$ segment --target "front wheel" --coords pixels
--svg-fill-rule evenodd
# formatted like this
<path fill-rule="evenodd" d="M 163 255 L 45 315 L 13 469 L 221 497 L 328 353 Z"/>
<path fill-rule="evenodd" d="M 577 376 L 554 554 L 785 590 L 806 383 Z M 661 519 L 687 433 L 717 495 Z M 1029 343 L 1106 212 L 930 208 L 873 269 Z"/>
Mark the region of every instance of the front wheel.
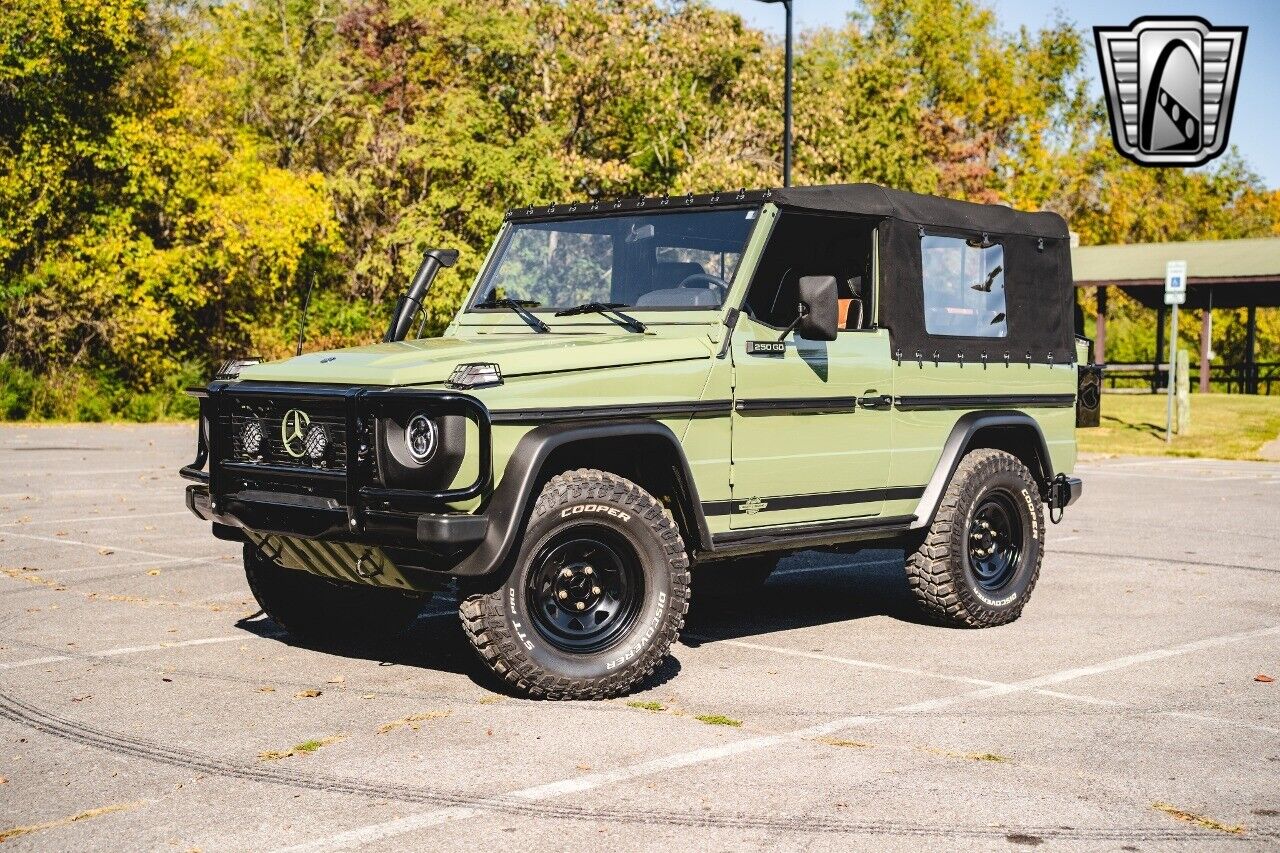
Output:
<path fill-rule="evenodd" d="M 652 673 L 666 655 L 683 624 L 689 598 L 689 562 L 681 534 L 670 512 L 643 488 L 619 476 L 599 470 L 579 469 L 553 477 L 538 496 L 516 560 L 502 586 L 475 591 L 463 599 L 460 609 L 464 630 L 484 663 L 514 689 L 531 697 L 557 699 L 606 698 L 624 693 Z"/>
<path fill-rule="evenodd" d="M 980 628 L 1004 624 L 1018 619 L 1038 579 L 1043 553 L 1042 503 L 1038 488 L 1026 466 L 1010 453 L 989 449 L 972 450 L 960 462 L 939 505 L 936 516 L 918 550 L 907 561 L 908 584 L 916 600 L 935 621 L 948 626 Z"/>

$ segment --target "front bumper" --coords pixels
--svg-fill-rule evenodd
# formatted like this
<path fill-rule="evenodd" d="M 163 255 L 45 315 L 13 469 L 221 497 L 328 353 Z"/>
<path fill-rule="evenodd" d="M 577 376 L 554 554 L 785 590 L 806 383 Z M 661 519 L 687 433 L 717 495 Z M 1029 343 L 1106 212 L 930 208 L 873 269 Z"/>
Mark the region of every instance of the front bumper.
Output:
<path fill-rule="evenodd" d="M 353 541 L 370 544 L 405 547 L 420 546 L 436 552 L 455 552 L 478 544 L 488 534 L 489 522 L 488 516 L 463 513 L 423 513 L 367 512 L 360 533 L 352 535 L 346 510 L 331 499 L 310 496 L 256 492 L 243 492 L 223 496 L 215 508 L 207 486 L 191 485 L 186 488 L 186 507 L 200 519 L 225 527 L 323 541 Z"/>
<path fill-rule="evenodd" d="M 192 393 L 201 398 L 201 425 L 195 462 L 182 469 L 182 477 L 195 482 L 186 488 L 186 505 L 195 516 L 212 523 L 218 538 L 255 542 L 249 532 L 295 539 L 382 548 L 396 560 L 435 574 L 484 574 L 493 568 L 484 560 L 466 560 L 489 535 L 490 521 L 486 514 L 450 511 L 449 504 L 486 496 L 492 489 L 489 414 L 481 402 L 462 394 L 415 390 L 216 383 Z M 479 426 L 479 468 L 475 480 L 462 488 L 434 491 L 385 487 L 372 476 L 368 450 L 376 439 L 373 425 L 383 413 L 406 402 L 436 411 L 463 412 Z M 349 452 L 344 470 L 293 468 L 240 461 L 234 457 L 219 414 L 236 399 L 277 397 L 340 404 L 346 426 L 342 437 Z"/>

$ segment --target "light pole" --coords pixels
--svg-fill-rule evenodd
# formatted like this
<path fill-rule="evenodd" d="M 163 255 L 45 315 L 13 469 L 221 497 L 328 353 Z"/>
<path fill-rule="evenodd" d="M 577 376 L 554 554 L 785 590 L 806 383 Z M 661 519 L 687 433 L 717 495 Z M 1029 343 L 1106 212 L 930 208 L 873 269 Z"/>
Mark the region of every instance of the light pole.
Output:
<path fill-rule="evenodd" d="M 792 136 L 792 83 L 793 77 L 792 0 L 757 0 L 764 3 L 781 3 L 785 10 L 785 75 L 784 98 L 784 125 L 783 182 L 784 186 L 791 186 Z"/>

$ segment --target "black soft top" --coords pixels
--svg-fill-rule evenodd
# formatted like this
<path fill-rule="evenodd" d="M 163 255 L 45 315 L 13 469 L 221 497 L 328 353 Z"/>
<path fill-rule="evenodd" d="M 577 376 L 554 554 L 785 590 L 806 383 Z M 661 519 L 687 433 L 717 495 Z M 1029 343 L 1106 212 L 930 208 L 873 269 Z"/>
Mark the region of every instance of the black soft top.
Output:
<path fill-rule="evenodd" d="M 1073 311 L 1074 307 L 1068 227 L 1060 215 L 1049 212 L 1023 212 L 999 205 L 984 205 L 901 191 L 862 183 L 585 202 L 524 208 L 507 212 L 509 221 L 544 221 L 645 212 L 751 206 L 772 202 L 784 211 L 861 216 L 880 220 L 877 229 L 881 262 L 880 319 L 889 332 L 895 358 L 901 361 L 967 363 L 972 365 L 1071 364 L 1075 358 Z M 1004 259 L 1008 329 L 1003 337 L 959 337 L 931 334 L 926 329 L 921 242 L 927 234 L 962 237 L 976 246 L 1000 245 Z"/>
<path fill-rule="evenodd" d="M 867 183 L 728 191 L 694 195 L 649 197 L 608 201 L 589 201 L 514 209 L 507 212 L 507 219 L 517 221 L 536 221 L 644 211 L 703 208 L 771 202 L 784 209 L 890 218 L 921 226 L 998 234 L 1018 235 L 1049 239 L 1066 239 L 1069 231 L 1063 218 L 1053 212 L 1024 212 L 1000 205 L 985 205 L 902 191 Z"/>
<path fill-rule="evenodd" d="M 1065 219 L 1053 212 L 1022 212 L 1003 205 L 985 205 L 892 189 L 873 184 L 859 183 L 821 186 L 794 187 L 772 190 L 772 201 L 780 207 L 806 211 L 842 213 L 892 218 L 918 225 L 968 231 L 985 231 L 994 234 L 1012 234 L 1050 239 L 1069 237 Z"/>

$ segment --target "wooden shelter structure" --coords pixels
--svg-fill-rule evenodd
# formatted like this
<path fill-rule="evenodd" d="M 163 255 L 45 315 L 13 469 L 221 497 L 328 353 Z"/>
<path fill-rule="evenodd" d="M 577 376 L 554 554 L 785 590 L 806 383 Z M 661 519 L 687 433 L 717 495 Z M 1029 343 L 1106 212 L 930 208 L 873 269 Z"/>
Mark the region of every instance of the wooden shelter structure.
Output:
<path fill-rule="evenodd" d="M 1152 389 L 1160 384 L 1161 370 L 1166 370 L 1165 341 L 1168 308 L 1164 303 L 1165 263 L 1175 260 L 1186 261 L 1188 274 L 1186 302 L 1180 307 L 1189 313 L 1199 311 L 1201 324 L 1199 368 L 1199 391 L 1208 393 L 1210 386 L 1211 309 L 1247 309 L 1247 320 L 1244 362 L 1223 367 L 1228 386 L 1236 385 L 1246 393 L 1258 393 L 1261 378 L 1269 388 L 1272 381 L 1280 381 L 1280 365 L 1260 365 L 1256 359 L 1257 309 L 1261 307 L 1280 307 L 1280 238 L 1245 239 L 1156 243 L 1076 247 L 1072 251 L 1073 278 L 1077 288 L 1093 288 L 1097 309 L 1094 354 L 1095 362 L 1106 365 L 1107 288 L 1115 286 L 1145 306 L 1157 312 L 1155 359 L 1151 365 Z M 1277 368 L 1277 377 L 1260 375 L 1261 368 Z"/>

